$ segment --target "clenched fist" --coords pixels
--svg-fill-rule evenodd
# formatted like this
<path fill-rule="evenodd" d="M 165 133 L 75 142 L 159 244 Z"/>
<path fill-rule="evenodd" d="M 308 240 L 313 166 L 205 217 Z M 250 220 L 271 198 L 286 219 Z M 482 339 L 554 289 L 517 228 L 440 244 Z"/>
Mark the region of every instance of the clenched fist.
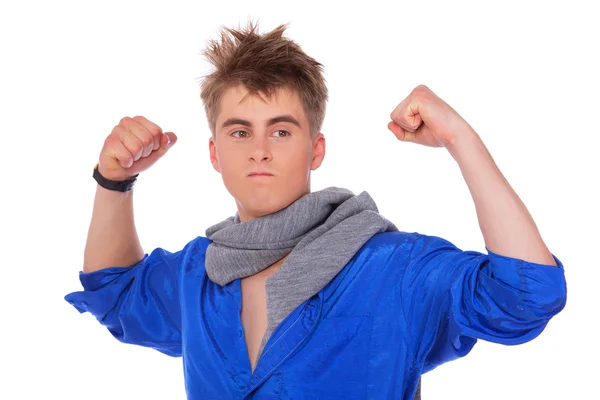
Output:
<path fill-rule="evenodd" d="M 106 139 L 99 158 L 98 169 L 101 175 L 108 179 L 119 181 L 128 179 L 141 172 L 146 170 L 162 157 L 177 140 L 177 136 L 172 132 L 163 133 L 160 127 L 142 116 L 136 116 L 132 118 L 128 117 L 122 118 L 118 125 L 114 127 L 111 133 Z"/>
<path fill-rule="evenodd" d="M 425 85 L 419 85 L 394 109 L 390 115 L 391 120 L 388 124 L 388 128 L 399 140 L 434 147 L 445 147 L 449 150 L 461 137 L 472 130 L 469 124 L 447 103 L 439 97 Z"/>

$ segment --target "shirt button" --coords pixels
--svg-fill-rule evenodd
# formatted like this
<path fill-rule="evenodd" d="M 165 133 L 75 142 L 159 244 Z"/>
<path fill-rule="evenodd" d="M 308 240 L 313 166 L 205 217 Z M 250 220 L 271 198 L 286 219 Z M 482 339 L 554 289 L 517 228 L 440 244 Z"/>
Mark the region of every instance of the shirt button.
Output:
<path fill-rule="evenodd" d="M 86 301 L 82 301 L 81 304 L 82 307 L 84 308 L 88 308 L 88 304 L 89 305 Z"/>
<path fill-rule="evenodd" d="M 518 311 L 519 310 L 522 311 L 524 310 L 524 306 L 520 304 L 517 306 Z"/>

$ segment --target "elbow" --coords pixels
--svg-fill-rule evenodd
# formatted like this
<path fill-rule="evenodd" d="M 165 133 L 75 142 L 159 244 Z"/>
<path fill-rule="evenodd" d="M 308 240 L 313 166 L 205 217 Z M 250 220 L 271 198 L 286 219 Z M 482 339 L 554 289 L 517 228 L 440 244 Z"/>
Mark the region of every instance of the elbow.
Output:
<path fill-rule="evenodd" d="M 540 288 L 534 293 L 528 294 L 534 299 L 534 303 L 536 306 L 536 313 L 541 317 L 549 318 L 559 313 L 565 308 L 567 301 L 567 289 L 566 280 L 563 273 L 562 277 L 558 277 L 553 282 Z"/>
<path fill-rule="evenodd" d="M 497 285 L 501 285 L 516 295 L 518 299 L 517 310 L 525 312 L 528 308 L 534 315 L 528 313 L 530 318 L 547 320 L 564 309 L 567 301 L 567 287 L 564 267 L 561 261 L 553 255 L 556 265 L 540 264 L 514 258 L 499 255 L 490 252 L 488 257 L 491 268 L 491 277 Z"/>

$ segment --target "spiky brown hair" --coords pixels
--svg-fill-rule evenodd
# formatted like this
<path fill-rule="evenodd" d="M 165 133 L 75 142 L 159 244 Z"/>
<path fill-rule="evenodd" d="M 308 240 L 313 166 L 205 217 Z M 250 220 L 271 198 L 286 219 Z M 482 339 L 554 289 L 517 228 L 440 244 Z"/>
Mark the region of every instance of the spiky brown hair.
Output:
<path fill-rule="evenodd" d="M 210 129 L 214 137 L 216 130 L 216 119 L 219 113 L 220 98 L 228 88 L 243 84 L 251 94 L 264 93 L 268 98 L 279 88 L 285 87 L 296 91 L 299 95 L 310 124 L 311 138 L 320 131 L 324 119 L 328 92 L 323 74 L 323 65 L 307 55 L 294 41 L 283 37 L 283 33 L 290 23 L 280 25 L 270 32 L 261 35 L 257 33 L 258 24 L 250 21 L 245 29 L 233 29 L 223 26 L 220 31 L 221 41 L 209 39 L 207 47 L 202 53 L 214 67 L 214 71 L 205 76 L 201 84 L 201 95 Z"/>

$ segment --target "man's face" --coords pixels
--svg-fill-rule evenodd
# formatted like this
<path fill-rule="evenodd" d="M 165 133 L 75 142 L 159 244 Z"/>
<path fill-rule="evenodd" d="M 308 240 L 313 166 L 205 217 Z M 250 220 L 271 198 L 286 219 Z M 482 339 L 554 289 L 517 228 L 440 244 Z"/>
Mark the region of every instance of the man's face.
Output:
<path fill-rule="evenodd" d="M 236 201 L 241 221 L 246 221 L 279 211 L 310 191 L 310 172 L 320 166 L 325 154 L 325 138 L 321 132 L 311 140 L 309 123 L 300 99 L 296 92 L 281 87 L 269 100 L 264 96 L 250 95 L 244 85 L 227 89 L 222 97 L 215 127 L 215 137 L 210 139 L 209 146 L 212 165 L 221 174 L 226 188 Z M 254 175 L 261 172 L 268 175 Z"/>

